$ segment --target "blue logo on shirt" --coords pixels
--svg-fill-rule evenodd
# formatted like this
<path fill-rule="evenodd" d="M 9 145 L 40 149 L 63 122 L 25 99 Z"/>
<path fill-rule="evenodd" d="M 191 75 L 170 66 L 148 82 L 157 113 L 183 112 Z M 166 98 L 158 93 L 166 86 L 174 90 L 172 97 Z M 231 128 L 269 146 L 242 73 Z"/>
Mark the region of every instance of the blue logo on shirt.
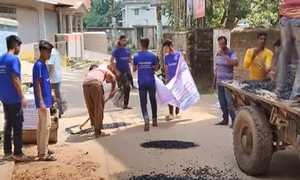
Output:
<path fill-rule="evenodd" d="M 146 51 L 142 51 L 137 53 L 134 55 L 133 63 L 138 69 L 138 83 L 140 87 L 145 86 L 149 87 L 150 86 L 155 86 L 154 70 L 154 66 L 158 65 L 157 64 L 157 60 L 154 54 L 150 52 Z"/>

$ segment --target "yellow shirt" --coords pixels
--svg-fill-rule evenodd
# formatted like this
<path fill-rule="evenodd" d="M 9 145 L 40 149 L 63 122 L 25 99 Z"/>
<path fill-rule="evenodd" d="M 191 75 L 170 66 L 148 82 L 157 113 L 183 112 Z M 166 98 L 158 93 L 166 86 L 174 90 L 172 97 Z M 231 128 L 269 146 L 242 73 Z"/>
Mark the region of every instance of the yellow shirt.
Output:
<path fill-rule="evenodd" d="M 248 49 L 245 56 L 244 61 L 243 67 L 246 69 L 250 69 L 250 80 L 266 78 L 267 76 L 267 72 L 266 70 L 271 68 L 271 65 L 273 57 L 273 52 L 270 50 L 266 48 L 261 52 L 252 60 L 252 57 L 254 52 L 254 48 L 250 48 L 252 49 Z"/>

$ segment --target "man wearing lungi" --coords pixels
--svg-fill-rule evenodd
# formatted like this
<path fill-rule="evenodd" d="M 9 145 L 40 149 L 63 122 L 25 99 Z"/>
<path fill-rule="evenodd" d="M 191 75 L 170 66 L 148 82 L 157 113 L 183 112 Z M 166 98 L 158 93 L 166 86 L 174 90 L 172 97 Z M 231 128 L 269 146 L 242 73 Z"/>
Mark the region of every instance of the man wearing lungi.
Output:
<path fill-rule="evenodd" d="M 95 137 L 102 137 L 107 136 L 110 134 L 106 134 L 101 131 L 102 127 L 103 129 L 104 108 L 105 100 L 104 101 L 105 96 L 104 95 L 103 82 L 106 81 L 107 83 L 111 83 L 111 91 L 107 99 L 111 99 L 114 95 L 116 90 L 116 78 L 112 72 L 106 68 L 100 68 L 96 65 L 92 65 L 89 69 L 89 71 L 84 78 L 83 87 L 84 98 L 91 122 L 91 124 L 94 128 L 95 132 Z"/>

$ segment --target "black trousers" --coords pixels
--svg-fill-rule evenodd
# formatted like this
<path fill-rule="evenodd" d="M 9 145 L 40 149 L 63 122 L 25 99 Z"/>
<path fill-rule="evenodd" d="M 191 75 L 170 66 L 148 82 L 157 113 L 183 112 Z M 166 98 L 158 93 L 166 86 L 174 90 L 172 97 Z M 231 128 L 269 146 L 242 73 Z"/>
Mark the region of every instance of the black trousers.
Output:
<path fill-rule="evenodd" d="M 144 120 L 149 120 L 149 117 L 147 107 L 147 94 L 149 94 L 150 104 L 151 104 L 152 116 L 152 120 L 157 120 L 157 109 L 156 94 L 156 90 L 155 85 L 151 86 L 145 86 L 139 87 L 140 104 L 142 113 Z"/>
<path fill-rule="evenodd" d="M 20 155 L 23 153 L 22 150 L 22 140 L 23 122 L 24 120 L 22 107 L 21 103 L 16 103 L 18 104 L 3 104 L 4 116 L 5 120 L 4 131 L 4 154 L 8 154 L 12 152 L 12 144 L 11 139 L 12 129 L 13 131 L 14 151 L 14 155 Z"/>
<path fill-rule="evenodd" d="M 129 78 L 131 86 L 134 87 L 133 77 L 131 71 L 129 71 Z"/>
<path fill-rule="evenodd" d="M 118 86 L 121 90 L 124 96 L 124 105 L 125 107 L 128 106 L 129 102 L 130 90 L 130 73 L 128 72 L 124 72 L 126 73 L 121 73 L 117 78 L 117 82 Z"/>
<path fill-rule="evenodd" d="M 174 115 L 174 106 L 170 105 L 168 105 L 169 109 L 169 113 L 170 115 Z M 179 109 L 177 106 L 175 109 L 175 115 L 179 114 Z"/>

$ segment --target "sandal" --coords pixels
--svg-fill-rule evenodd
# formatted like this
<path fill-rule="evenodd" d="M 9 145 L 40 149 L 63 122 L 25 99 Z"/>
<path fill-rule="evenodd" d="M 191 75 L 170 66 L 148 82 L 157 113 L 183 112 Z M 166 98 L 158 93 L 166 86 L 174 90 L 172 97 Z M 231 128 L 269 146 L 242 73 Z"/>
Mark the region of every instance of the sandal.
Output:
<path fill-rule="evenodd" d="M 52 155 L 56 153 L 52 150 L 49 150 L 48 148 L 48 155 Z"/>
<path fill-rule="evenodd" d="M 132 109 L 132 107 L 128 106 L 124 106 L 123 109 Z"/>
<path fill-rule="evenodd" d="M 174 116 L 173 115 L 169 115 L 165 117 L 166 121 L 169 121 L 174 119 Z"/>
<path fill-rule="evenodd" d="M 110 136 L 111 135 L 103 132 L 99 132 L 101 133 L 95 133 L 95 137 L 98 138 Z"/>
<path fill-rule="evenodd" d="M 31 158 L 28 156 L 24 154 L 20 154 L 22 155 L 13 155 L 13 159 L 15 159 L 15 161 L 22 162 L 26 162 L 30 160 Z"/>
<path fill-rule="evenodd" d="M 181 119 L 181 115 L 179 114 L 177 114 L 176 117 L 176 119 Z"/>
<path fill-rule="evenodd" d="M 48 154 L 47 156 L 41 157 L 40 156 L 39 161 L 56 161 L 57 159 L 53 156 Z"/>
<path fill-rule="evenodd" d="M 5 154 L 2 159 L 2 160 L 6 161 L 11 160 L 13 159 L 12 154 L 13 153 L 7 153 L 9 154 Z"/>

